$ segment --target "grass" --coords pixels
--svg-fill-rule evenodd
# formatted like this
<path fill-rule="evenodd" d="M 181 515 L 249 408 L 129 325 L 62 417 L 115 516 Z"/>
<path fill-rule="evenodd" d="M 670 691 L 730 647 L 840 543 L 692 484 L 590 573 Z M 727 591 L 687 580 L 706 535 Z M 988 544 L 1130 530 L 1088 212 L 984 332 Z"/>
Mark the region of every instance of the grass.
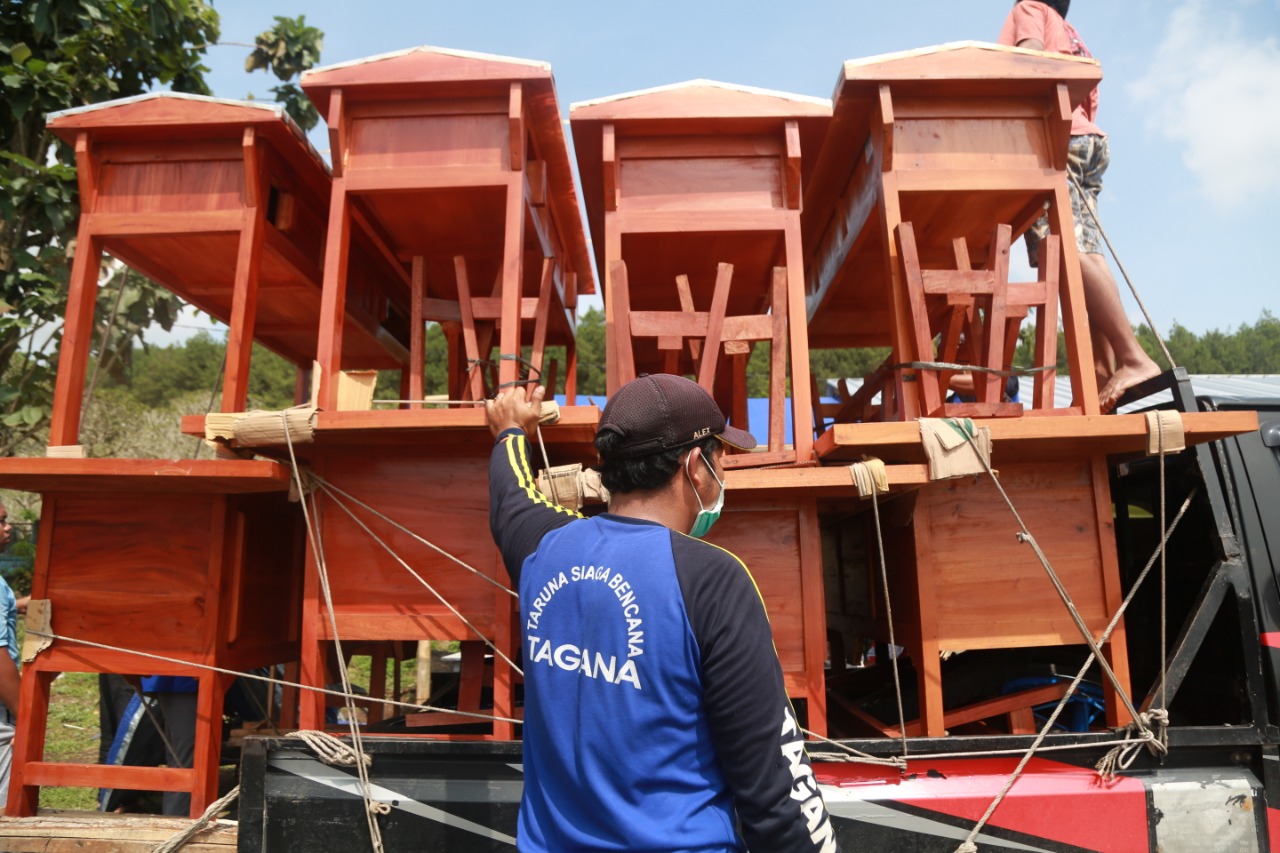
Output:
<path fill-rule="evenodd" d="M 96 673 L 63 673 L 52 685 L 44 759 L 50 761 L 85 763 L 96 763 L 98 758 L 99 738 L 98 678 Z M 97 788 L 64 788 L 42 787 L 40 793 L 39 808 L 58 809 L 93 810 L 97 809 Z"/>

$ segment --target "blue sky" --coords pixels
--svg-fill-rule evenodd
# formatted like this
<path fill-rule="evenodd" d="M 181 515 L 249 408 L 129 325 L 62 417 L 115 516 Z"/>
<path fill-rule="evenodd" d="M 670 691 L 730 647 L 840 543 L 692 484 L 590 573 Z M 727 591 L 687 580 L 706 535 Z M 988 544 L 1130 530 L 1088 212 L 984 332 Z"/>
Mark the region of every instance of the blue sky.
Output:
<path fill-rule="evenodd" d="M 1280 316 L 1280 8 L 1280 0 L 1076 0 L 1069 17 L 1104 68 L 1099 122 L 1112 139 L 1112 162 L 1100 208 L 1103 222 L 1161 333 L 1175 321 L 1197 333 L 1255 323 L 1265 309 Z M 843 60 L 967 39 L 994 41 L 1012 0 L 919 0 L 915 2 L 710 0 L 487 2 L 418 0 L 215 0 L 225 41 L 249 42 L 277 16 L 302 14 L 325 34 L 321 65 L 427 44 L 551 62 L 563 112 L 574 102 L 698 77 L 825 97 L 830 95 Z M 216 45 L 208 51 L 209 81 L 218 97 L 266 97 L 274 77 L 244 74 L 245 47 Z M 1141 317 L 1126 291 L 1131 321 Z M 318 148 L 328 146 L 323 133 L 314 136 Z"/>

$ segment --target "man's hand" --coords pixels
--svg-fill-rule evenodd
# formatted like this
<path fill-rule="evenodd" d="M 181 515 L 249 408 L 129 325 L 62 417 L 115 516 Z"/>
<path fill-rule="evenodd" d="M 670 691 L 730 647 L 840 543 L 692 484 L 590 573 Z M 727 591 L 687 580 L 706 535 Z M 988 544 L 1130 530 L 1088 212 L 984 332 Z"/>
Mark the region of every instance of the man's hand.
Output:
<path fill-rule="evenodd" d="M 517 386 L 499 391 L 494 399 L 486 401 L 485 407 L 487 422 L 491 432 L 495 439 L 506 429 L 518 428 L 529 434 L 535 430 L 541 415 L 541 406 L 547 390 L 541 385 L 537 385 L 527 397 L 524 386 Z"/>

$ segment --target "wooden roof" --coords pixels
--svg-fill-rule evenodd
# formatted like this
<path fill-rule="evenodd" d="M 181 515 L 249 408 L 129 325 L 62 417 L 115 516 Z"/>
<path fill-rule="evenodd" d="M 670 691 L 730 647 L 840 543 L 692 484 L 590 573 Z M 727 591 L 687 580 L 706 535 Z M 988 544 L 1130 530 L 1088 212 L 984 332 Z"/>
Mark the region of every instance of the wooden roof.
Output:
<path fill-rule="evenodd" d="M 822 145 L 831 116 L 831 103 L 826 99 L 703 79 L 689 81 L 574 103 L 570 108 L 570 120 L 591 232 L 595 240 L 596 264 L 603 265 L 603 207 L 604 201 L 601 139 L 603 124 L 612 123 L 623 131 L 641 126 L 648 132 L 666 132 L 680 134 L 709 134 L 758 130 L 796 119 L 800 125 L 803 180 L 807 181 Z"/>
<path fill-rule="evenodd" d="M 330 168 L 308 140 L 302 130 L 279 104 L 232 100 L 185 93 L 156 92 L 51 113 L 47 118 L 47 129 L 72 146 L 80 130 L 92 130 L 94 139 L 108 141 L 153 139 L 158 141 L 201 140 L 236 134 L 249 125 L 265 134 L 272 144 L 298 168 L 307 171 L 318 168 L 327 174 Z"/>
<path fill-rule="evenodd" d="M 323 116 L 327 116 L 332 92 L 341 88 L 345 103 L 364 100 L 461 98 L 503 93 L 512 82 L 522 82 L 530 119 L 529 128 L 547 165 L 548 189 L 577 277 L 578 294 L 595 294 L 595 281 L 579 212 L 577 193 L 550 66 L 545 62 L 427 46 L 422 46 L 305 71 L 301 79 L 301 86 Z"/>

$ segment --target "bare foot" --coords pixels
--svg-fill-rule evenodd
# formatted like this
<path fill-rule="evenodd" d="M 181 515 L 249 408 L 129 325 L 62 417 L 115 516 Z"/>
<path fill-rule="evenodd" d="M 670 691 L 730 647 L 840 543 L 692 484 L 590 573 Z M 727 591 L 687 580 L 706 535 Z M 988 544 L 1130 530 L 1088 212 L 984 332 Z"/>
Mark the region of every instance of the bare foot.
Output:
<path fill-rule="evenodd" d="M 1112 411 L 1122 396 L 1131 388 L 1160 374 L 1161 370 L 1157 364 L 1149 358 L 1145 358 L 1143 362 L 1135 365 L 1120 365 L 1101 391 L 1099 400 L 1101 412 L 1105 414 Z"/>

